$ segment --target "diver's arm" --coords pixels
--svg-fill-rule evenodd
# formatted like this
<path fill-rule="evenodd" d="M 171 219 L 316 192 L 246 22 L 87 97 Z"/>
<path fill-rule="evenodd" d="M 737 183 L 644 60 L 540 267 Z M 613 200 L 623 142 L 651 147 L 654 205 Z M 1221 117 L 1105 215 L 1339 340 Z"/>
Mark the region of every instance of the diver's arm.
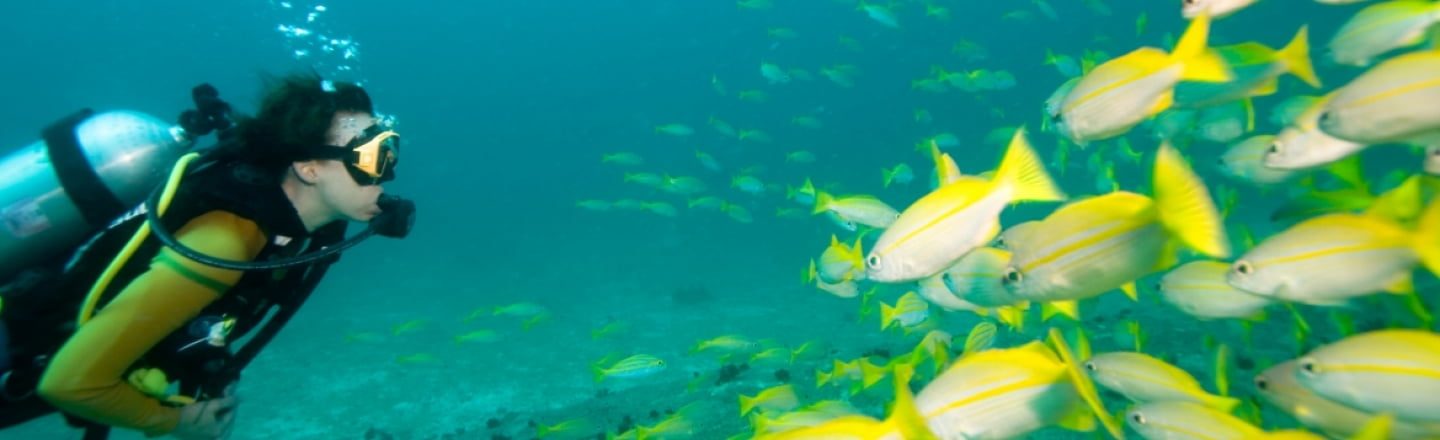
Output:
<path fill-rule="evenodd" d="M 243 272 L 209 267 L 179 255 L 166 247 L 152 260 L 148 270 L 136 278 L 74 334 L 57 353 L 39 385 L 38 394 L 59 409 L 103 424 L 138 430 L 150 436 L 163 435 L 173 430 L 178 422 L 180 409 L 164 405 L 130 385 L 122 376 L 138 359 L 168 335 L 186 323 L 238 281 Z M 211 211 L 192 220 L 174 234 L 179 242 L 200 252 L 225 259 L 249 261 L 264 247 L 265 237 L 254 222 L 224 211 Z"/>

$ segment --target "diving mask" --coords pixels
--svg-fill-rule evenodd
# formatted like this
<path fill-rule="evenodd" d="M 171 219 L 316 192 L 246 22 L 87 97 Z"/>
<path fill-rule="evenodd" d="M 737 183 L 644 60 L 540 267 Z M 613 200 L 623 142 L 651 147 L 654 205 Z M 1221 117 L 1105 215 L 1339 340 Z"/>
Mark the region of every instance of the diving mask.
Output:
<path fill-rule="evenodd" d="M 327 154 L 320 154 L 321 157 L 336 159 L 343 161 L 352 178 L 361 186 L 377 185 L 394 179 L 394 169 L 398 161 L 400 138 L 399 134 L 382 124 L 375 124 L 365 130 L 345 146 L 329 146 L 325 148 Z"/>

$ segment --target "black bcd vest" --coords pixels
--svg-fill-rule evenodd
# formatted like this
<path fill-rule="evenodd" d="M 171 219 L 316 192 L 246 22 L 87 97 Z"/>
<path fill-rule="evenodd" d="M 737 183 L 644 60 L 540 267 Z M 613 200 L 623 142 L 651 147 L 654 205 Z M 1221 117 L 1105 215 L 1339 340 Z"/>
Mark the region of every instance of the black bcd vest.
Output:
<path fill-rule="evenodd" d="M 227 386 L 237 381 L 241 371 L 282 328 L 310 295 L 330 265 L 338 259 L 338 254 L 311 263 L 279 269 L 246 271 L 236 284 L 184 326 L 176 330 L 149 351 L 132 368 L 159 368 L 173 381 L 179 381 L 180 394 L 201 400 L 219 396 Z M 137 209 L 94 236 L 69 259 L 40 265 L 38 282 L 21 292 L 7 295 L 1 317 L 11 332 L 12 372 L 0 397 L 0 429 L 52 412 L 53 408 L 31 393 L 52 356 L 75 331 L 75 315 L 94 282 L 147 217 Z M 161 219 L 167 231 L 176 231 L 194 218 L 219 209 L 256 222 L 267 242 L 253 261 L 261 262 L 315 251 L 344 240 L 346 223 L 338 220 L 309 234 L 276 179 L 243 162 L 215 161 L 192 166 Z M 148 269 L 152 259 L 163 245 L 152 235 L 138 248 L 101 295 L 97 312 L 132 280 Z M 236 319 L 223 347 L 205 341 L 210 325 L 224 318 Z M 101 428 L 69 416 L 71 425 Z M 28 395 L 16 401 L 4 398 Z M 89 433 L 86 438 L 104 438 Z"/>

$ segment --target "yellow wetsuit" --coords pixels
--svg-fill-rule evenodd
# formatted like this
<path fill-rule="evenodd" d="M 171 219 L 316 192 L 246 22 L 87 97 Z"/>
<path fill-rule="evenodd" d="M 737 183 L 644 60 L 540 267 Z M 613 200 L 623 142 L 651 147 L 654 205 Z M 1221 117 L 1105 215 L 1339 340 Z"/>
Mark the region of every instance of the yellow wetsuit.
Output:
<path fill-rule="evenodd" d="M 142 431 L 149 436 L 165 435 L 175 428 L 179 419 L 179 409 L 161 404 L 158 400 L 143 393 L 124 380 L 124 373 L 152 347 L 195 317 L 239 280 L 243 272 L 208 267 L 165 248 L 151 260 L 149 268 L 131 282 L 63 345 L 48 367 L 38 387 L 38 394 L 59 409 L 103 424 Z M 250 261 L 263 249 L 266 238 L 254 222 L 225 211 L 211 211 L 192 220 L 174 233 L 179 242 L 202 253 L 224 259 Z"/>

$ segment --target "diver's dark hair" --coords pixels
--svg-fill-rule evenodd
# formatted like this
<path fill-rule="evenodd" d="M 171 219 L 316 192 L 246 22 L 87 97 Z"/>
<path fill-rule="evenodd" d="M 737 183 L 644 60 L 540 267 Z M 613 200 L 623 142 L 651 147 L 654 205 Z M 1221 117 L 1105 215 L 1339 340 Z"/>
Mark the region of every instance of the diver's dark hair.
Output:
<path fill-rule="evenodd" d="M 281 77 L 267 76 L 263 78 L 265 91 L 259 109 L 253 117 L 241 117 L 234 132 L 238 138 L 235 146 L 240 150 L 231 152 L 241 159 L 266 168 L 280 169 L 295 161 L 309 159 L 307 152 L 318 146 L 324 145 L 335 114 L 342 111 L 374 114 L 372 102 L 366 91 L 354 83 L 337 81 L 327 82 L 317 74 L 312 72 L 291 74 Z"/>

